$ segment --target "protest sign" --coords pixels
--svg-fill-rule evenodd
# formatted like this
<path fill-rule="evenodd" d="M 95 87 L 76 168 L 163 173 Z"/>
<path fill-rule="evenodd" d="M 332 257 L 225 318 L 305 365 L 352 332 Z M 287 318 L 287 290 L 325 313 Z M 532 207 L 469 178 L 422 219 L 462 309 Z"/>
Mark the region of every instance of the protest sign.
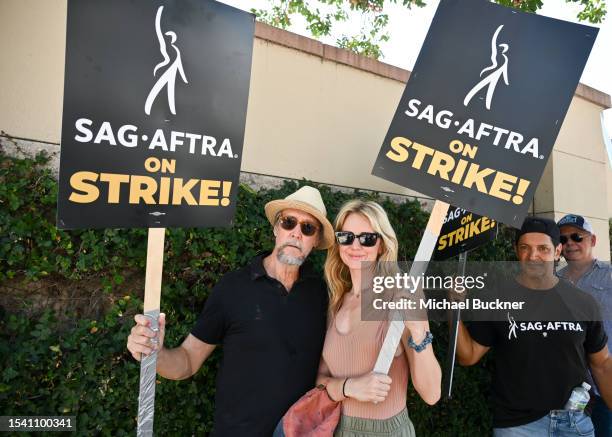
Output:
<path fill-rule="evenodd" d="M 113 227 L 149 227 L 144 304 L 144 313 L 151 321 L 150 327 L 155 330 L 159 316 L 165 227 L 227 226 L 232 224 L 238 187 L 250 78 L 254 25 L 253 15 L 211 0 L 135 0 L 128 2 L 121 0 L 68 0 L 68 11 L 64 99 L 57 226 L 63 229 Z M 137 436 L 151 436 L 153 425 L 157 353 L 142 357 Z"/>
<path fill-rule="evenodd" d="M 59 228 L 228 226 L 232 221 L 238 187 L 250 77 L 254 24 L 253 15 L 210 0 L 164 1 L 80 0 L 68 2 L 67 39 L 57 224 Z"/>
<path fill-rule="evenodd" d="M 438 8 L 373 168 L 373 174 L 416 191 L 516 227 L 521 225 L 552 149 L 598 31 L 598 29 L 518 11 L 482 0 L 442 0 Z"/>
<path fill-rule="evenodd" d="M 437 244 L 433 254 L 433 259 L 437 261 L 444 260 L 476 248 L 494 239 L 497 233 L 497 222 L 486 217 L 481 216 L 458 207 L 451 206 L 445 219 L 438 238 Z"/>
<path fill-rule="evenodd" d="M 372 174 L 437 199 L 410 273 L 411 277 L 420 275 L 431 258 L 442 225 L 441 210 L 446 214 L 449 203 L 516 227 L 522 223 L 559 131 L 598 31 L 594 28 L 521 12 L 483 0 L 441 0 L 417 60 L 372 170 Z M 392 321 L 375 366 L 374 372 L 387 373 L 404 329 L 403 321 Z M 437 231 L 433 240 L 431 233 L 432 229 Z"/>
<path fill-rule="evenodd" d="M 494 239 L 497 234 L 497 223 L 493 220 L 468 211 L 462 208 L 451 206 L 442 226 L 432 258 L 437 261 L 441 261 L 459 255 L 459 265 L 457 275 L 464 276 L 467 257 L 467 252 Z M 458 309 L 453 311 L 450 323 L 451 324 L 443 391 L 447 398 L 451 398 L 457 340 L 458 326 L 462 312 Z"/>

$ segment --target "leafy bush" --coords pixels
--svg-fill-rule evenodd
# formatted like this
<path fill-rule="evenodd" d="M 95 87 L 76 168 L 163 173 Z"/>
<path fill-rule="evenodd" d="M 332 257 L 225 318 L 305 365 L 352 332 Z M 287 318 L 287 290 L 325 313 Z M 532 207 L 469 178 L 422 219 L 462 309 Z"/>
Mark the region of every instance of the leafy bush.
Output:
<path fill-rule="evenodd" d="M 3 415 L 76 415 L 79 435 L 118 436 L 132 434 L 136 426 L 139 367 L 126 350 L 125 341 L 133 322 L 133 315 L 142 309 L 142 280 L 146 256 L 146 229 L 118 229 L 62 231 L 55 228 L 57 184 L 49 170 L 45 169 L 46 158 L 43 154 L 31 159 L 17 159 L 6 156 L 0 148 L 0 281 L 2 290 L 0 312 L 0 409 Z M 286 182 L 280 189 L 255 191 L 245 186 L 240 187 L 234 228 L 225 229 L 168 229 L 166 235 L 162 307 L 169 322 L 165 343 L 170 347 L 178 345 L 191 329 L 210 289 L 224 273 L 243 265 L 258 252 L 272 248 L 272 233 L 262 209 L 267 201 L 288 195 L 306 182 Z M 409 394 L 409 412 L 419 435 L 482 435 L 490 433 L 490 417 L 487 399 L 489 363 L 484 366 L 455 370 L 454 399 L 429 407 L 411 390 Z M 216 351 L 195 376 L 185 381 L 157 380 L 155 428 L 158 435 L 203 435 L 211 430 L 214 405 L 214 383 L 220 352 Z M 409 259 L 414 255 L 428 216 L 416 200 L 397 204 L 373 194 L 338 192 L 319 184 L 330 217 L 334 217 L 343 202 L 356 196 L 379 200 L 388 212 L 400 240 L 400 259 Z M 17 308 L 9 298 L 15 288 L 42 289 L 51 281 L 60 291 L 75 290 L 77 283 L 86 285 L 82 294 L 93 293 L 96 287 L 102 287 L 106 303 L 105 311 L 98 317 L 87 316 L 87 309 L 62 302 L 51 294 L 49 301 L 58 303 L 53 309 L 37 307 L 34 303 L 37 291 L 25 297 Z M 496 242 L 473 252 L 470 259 L 507 259 L 511 251 L 507 238 L 498 238 Z M 441 363 L 445 362 L 448 334 L 448 324 L 432 324 L 435 348 Z M 311 256 L 320 271 L 324 258 L 323 252 Z"/>

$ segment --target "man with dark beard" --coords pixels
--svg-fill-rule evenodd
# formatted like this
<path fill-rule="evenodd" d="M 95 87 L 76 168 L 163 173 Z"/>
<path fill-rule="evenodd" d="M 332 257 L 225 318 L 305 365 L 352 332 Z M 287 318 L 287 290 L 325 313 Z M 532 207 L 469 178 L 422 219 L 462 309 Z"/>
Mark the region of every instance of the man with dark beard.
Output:
<path fill-rule="evenodd" d="M 266 216 L 273 226 L 275 245 L 272 253 L 255 257 L 247 266 L 224 275 L 213 289 L 195 326 L 180 346 L 173 349 L 164 348 L 165 314 L 159 314 L 159 333 L 149 329 L 149 320 L 143 315 L 135 315 L 135 323 L 127 342 L 127 347 L 137 361 L 142 355 L 158 350 L 157 373 L 164 378 L 179 380 L 188 378 L 196 373 L 218 344 L 223 346 L 223 355 L 217 378 L 213 436 L 270 436 L 279 420 L 291 405 L 310 389 L 314 387 L 326 329 L 326 316 L 328 301 L 325 283 L 306 266 L 302 265 L 313 248 L 326 250 L 334 241 L 333 229 L 326 217 L 326 210 L 319 192 L 314 188 L 305 186 L 284 199 L 269 202 L 265 207 Z"/>

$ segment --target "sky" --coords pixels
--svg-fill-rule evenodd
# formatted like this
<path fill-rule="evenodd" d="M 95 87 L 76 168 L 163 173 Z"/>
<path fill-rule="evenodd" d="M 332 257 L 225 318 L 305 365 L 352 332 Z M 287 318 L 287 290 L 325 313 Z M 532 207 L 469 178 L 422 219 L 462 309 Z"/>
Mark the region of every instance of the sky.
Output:
<path fill-rule="evenodd" d="M 413 67 L 438 5 L 439 0 L 426 0 L 427 5 L 421 8 L 414 7 L 410 10 L 402 6 L 392 4 L 385 7 L 385 11 L 389 16 L 388 32 L 390 36 L 390 41 L 381 45 L 384 56 L 379 60 L 411 71 Z M 600 28 L 599 33 L 584 70 L 580 82 L 612 96 L 612 9 L 608 10 L 609 17 L 601 24 L 597 25 L 582 23 Z M 579 22 L 576 16 L 581 9 L 579 5 L 561 0 L 544 0 L 542 9 L 537 13 L 541 15 L 573 22 Z M 338 31 L 331 36 L 320 40 L 326 44 L 334 45 L 337 38 L 342 32 L 350 34 L 357 33 L 362 24 L 360 19 L 356 14 L 348 23 L 340 23 L 337 27 Z M 219 0 L 222 2 L 244 10 L 252 8 L 264 9 L 270 5 L 270 0 Z M 311 37 L 306 28 L 304 20 L 296 18 L 289 31 Z M 612 137 L 612 108 L 604 112 L 605 125 L 608 133 L 608 138 Z M 608 147 L 608 152 L 612 163 L 612 147 Z M 608 1 L 608 6 L 612 8 L 612 1 Z"/>

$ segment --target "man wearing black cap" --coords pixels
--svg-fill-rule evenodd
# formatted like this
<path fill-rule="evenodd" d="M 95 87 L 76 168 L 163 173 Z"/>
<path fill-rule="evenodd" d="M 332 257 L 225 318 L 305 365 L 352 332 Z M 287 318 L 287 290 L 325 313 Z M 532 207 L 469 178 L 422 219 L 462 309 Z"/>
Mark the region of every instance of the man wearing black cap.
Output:
<path fill-rule="evenodd" d="M 606 401 L 612 404 L 612 362 L 607 345 L 607 340 L 595 300 L 566 282 L 557 278 L 554 273 L 554 262 L 560 255 L 561 249 L 559 229 L 552 220 L 540 218 L 527 218 L 515 239 L 515 249 L 521 270 L 511 283 L 513 293 L 533 297 L 531 301 L 539 301 L 548 309 L 551 302 L 568 314 L 568 319 L 546 319 L 542 322 L 518 320 L 508 312 L 508 321 L 488 321 L 471 323 L 468 329 L 460 322 L 457 343 L 458 362 L 462 365 L 472 365 L 478 362 L 489 349 L 495 349 L 495 370 L 492 383 L 493 423 L 495 437 L 546 436 L 594 436 L 592 420 L 584 412 L 563 410 L 572 392 L 586 380 L 589 365 Z M 574 312 L 573 304 L 580 307 L 578 317 Z"/>
<path fill-rule="evenodd" d="M 612 351 L 612 268 L 609 263 L 605 263 L 596 259 L 593 252 L 597 239 L 592 227 L 588 220 L 578 215 L 571 214 L 565 216 L 557 223 L 560 229 L 560 238 L 562 246 L 562 253 L 568 265 L 557 273 L 560 277 L 569 281 L 577 287 L 593 296 L 600 303 L 603 313 L 604 327 L 608 337 L 608 348 Z M 612 437 L 612 411 L 604 402 L 600 395 L 600 391 L 595 383 L 595 393 L 592 417 L 595 428 L 595 437 Z"/>

